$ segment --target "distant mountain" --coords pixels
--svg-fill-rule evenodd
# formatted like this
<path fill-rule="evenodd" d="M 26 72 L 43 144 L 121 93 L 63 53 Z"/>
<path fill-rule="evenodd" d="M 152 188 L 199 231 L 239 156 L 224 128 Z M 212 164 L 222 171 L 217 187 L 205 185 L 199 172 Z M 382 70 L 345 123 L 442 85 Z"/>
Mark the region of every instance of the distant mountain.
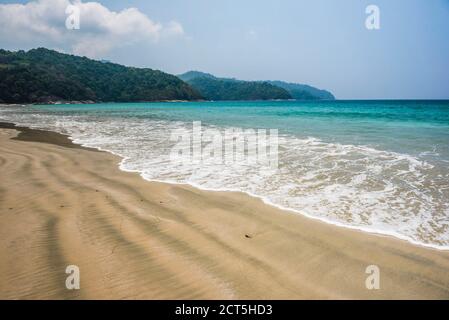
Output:
<path fill-rule="evenodd" d="M 294 99 L 299 100 L 335 100 L 335 98 L 331 92 L 324 90 L 318 89 L 314 87 L 307 85 L 303 84 L 291 83 L 280 81 L 265 81 L 274 85 L 282 88 L 286 90 L 291 94 Z"/>
<path fill-rule="evenodd" d="M 311 86 L 302 84 L 290 83 L 279 81 L 247 81 L 237 80 L 233 78 L 220 78 L 208 73 L 196 71 L 190 71 L 177 76 L 181 79 L 187 82 L 200 92 L 206 99 L 215 100 L 254 100 L 258 99 L 262 100 L 271 99 L 285 99 L 308 100 L 334 100 L 335 98 L 329 91 L 321 90 Z M 278 89 L 284 89 L 280 92 Z"/>
<path fill-rule="evenodd" d="M 292 96 L 284 89 L 266 82 L 254 81 L 244 81 L 226 78 L 219 78 L 207 73 L 195 71 L 191 71 L 177 76 L 181 79 L 187 82 L 194 88 L 204 97 L 209 100 L 262 100 L 285 99 L 292 99 Z"/>
<path fill-rule="evenodd" d="M 202 98 L 198 91 L 175 76 L 159 71 L 146 68 L 138 68 L 128 67 L 106 61 L 98 61 L 72 55 L 64 54 L 43 48 L 14 52 L 0 49 L 0 102 L 9 103 L 46 103 L 60 101 L 124 102 L 139 101 L 184 100 L 197 100 Z"/>
<path fill-rule="evenodd" d="M 216 79 L 216 80 L 220 79 L 211 74 L 203 72 L 197 71 L 189 71 L 183 74 L 179 75 L 178 76 L 178 77 L 187 82 L 192 80 L 196 78 L 200 78 L 205 77 L 203 78 Z"/>

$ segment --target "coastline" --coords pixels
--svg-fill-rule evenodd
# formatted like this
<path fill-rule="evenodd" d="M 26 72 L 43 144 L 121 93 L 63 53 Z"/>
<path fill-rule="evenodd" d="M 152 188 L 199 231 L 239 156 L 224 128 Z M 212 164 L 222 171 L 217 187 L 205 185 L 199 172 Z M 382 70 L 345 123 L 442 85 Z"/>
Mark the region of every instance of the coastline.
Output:
<path fill-rule="evenodd" d="M 71 101 L 61 100 L 55 101 L 51 100 L 46 102 L 34 102 L 12 103 L 0 103 L 0 108 L 1 106 L 8 107 L 24 107 L 28 106 L 51 105 L 58 105 L 81 104 L 89 104 L 108 103 L 106 104 L 113 103 L 124 103 L 119 101 L 95 101 L 91 100 L 85 101 L 77 101 L 75 100 Z M 170 103 L 179 102 L 197 102 L 208 101 L 206 100 L 153 100 L 149 101 L 132 101 L 128 103 L 151 103 L 172 102 Z"/>
<path fill-rule="evenodd" d="M 70 147 L 74 145 L 80 145 L 90 150 L 107 152 L 120 158 L 119 167 L 122 171 L 128 172 L 137 173 L 144 179 L 150 182 L 156 182 L 190 186 L 204 191 L 225 192 L 242 192 L 252 197 L 259 199 L 268 205 L 290 213 L 303 216 L 321 222 L 343 228 L 360 231 L 376 235 L 392 237 L 422 247 L 445 251 L 449 251 L 449 245 L 445 245 L 420 241 L 396 231 L 387 229 L 377 228 L 373 226 L 354 225 L 334 219 L 330 219 L 326 217 L 317 215 L 312 215 L 291 207 L 281 205 L 270 200 L 270 198 L 265 196 L 247 191 L 222 187 L 218 188 L 209 188 L 202 185 L 191 182 L 180 182 L 168 180 L 163 180 L 148 178 L 140 171 L 127 168 L 125 161 L 128 157 L 123 154 L 117 153 L 109 149 L 104 149 L 100 147 L 82 143 L 82 142 L 63 133 L 54 131 L 61 134 L 67 142 L 64 142 L 64 145 Z M 26 127 L 20 127 L 23 132 L 20 134 L 24 135 L 27 131 L 34 132 L 33 136 L 38 136 L 37 133 L 44 132 L 52 129 L 33 129 Z M 5 125 L 8 127 L 15 126 L 15 124 L 0 121 L 0 126 Z"/>
<path fill-rule="evenodd" d="M 335 226 L 269 206 L 257 198 L 238 192 L 205 191 L 188 186 L 146 181 L 137 174 L 119 170 L 117 165 L 121 160 L 118 156 L 73 144 L 67 136 L 51 132 L 20 127 L 0 128 L 0 164 L 5 176 L 0 184 L 1 240 L 0 299 L 30 298 L 85 298 L 216 299 L 296 299 L 300 298 L 373 299 L 393 298 L 404 299 L 449 298 L 449 253 L 413 245 L 402 240 Z M 77 264 L 81 271 L 81 290 L 65 290 L 65 265 Z M 366 267 L 373 264 L 378 265 L 381 273 L 381 289 L 369 290 L 365 288 Z"/>

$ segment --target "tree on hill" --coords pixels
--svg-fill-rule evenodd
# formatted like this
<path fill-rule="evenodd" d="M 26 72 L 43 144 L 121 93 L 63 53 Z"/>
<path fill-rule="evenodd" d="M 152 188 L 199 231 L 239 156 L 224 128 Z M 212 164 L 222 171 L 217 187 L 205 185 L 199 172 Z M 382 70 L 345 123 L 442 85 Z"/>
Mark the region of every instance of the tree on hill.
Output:
<path fill-rule="evenodd" d="M 13 52 L 0 49 L 0 101 L 8 103 L 27 103 L 46 102 L 59 100 L 72 101 L 82 101 L 89 100 L 97 102 L 119 102 L 177 100 L 199 100 L 203 97 L 192 87 L 175 76 L 159 71 L 146 68 L 134 68 L 112 63 L 93 60 L 83 57 L 65 54 L 43 48 Z"/>

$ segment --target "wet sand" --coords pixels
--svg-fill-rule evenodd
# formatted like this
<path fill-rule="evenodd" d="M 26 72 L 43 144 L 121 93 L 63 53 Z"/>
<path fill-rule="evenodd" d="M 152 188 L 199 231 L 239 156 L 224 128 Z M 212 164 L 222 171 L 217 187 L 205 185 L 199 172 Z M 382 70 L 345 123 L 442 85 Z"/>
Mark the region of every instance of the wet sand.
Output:
<path fill-rule="evenodd" d="M 1 124 L 0 136 L 0 299 L 301 299 L 430 299 L 449 299 L 449 252 L 419 247 L 397 239 L 337 227 L 269 206 L 257 199 L 241 193 L 203 191 L 187 186 L 144 181 L 138 174 L 118 170 L 119 157 L 75 145 L 64 135 Z M 65 286 L 67 265 L 78 265 L 81 273 L 81 290 L 68 290 Z M 367 290 L 365 268 L 376 264 L 380 270 L 380 290 Z"/>

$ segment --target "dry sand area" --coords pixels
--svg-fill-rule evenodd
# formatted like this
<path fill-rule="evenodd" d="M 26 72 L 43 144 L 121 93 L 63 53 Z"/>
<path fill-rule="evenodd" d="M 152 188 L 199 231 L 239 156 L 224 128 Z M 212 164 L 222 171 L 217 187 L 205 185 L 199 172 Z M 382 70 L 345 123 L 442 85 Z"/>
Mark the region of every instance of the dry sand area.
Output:
<path fill-rule="evenodd" d="M 0 299 L 290 299 L 331 299 L 428 298 L 449 299 L 449 252 L 418 247 L 397 239 L 341 228 L 268 206 L 258 199 L 240 193 L 203 191 L 187 186 L 144 181 L 138 174 L 119 171 L 120 157 L 76 146 L 64 135 L 2 124 L 0 131 Z M 80 270 L 80 290 L 68 290 L 65 286 L 67 265 L 77 265 Z M 380 290 L 367 290 L 365 268 L 376 264 L 380 270 Z"/>

